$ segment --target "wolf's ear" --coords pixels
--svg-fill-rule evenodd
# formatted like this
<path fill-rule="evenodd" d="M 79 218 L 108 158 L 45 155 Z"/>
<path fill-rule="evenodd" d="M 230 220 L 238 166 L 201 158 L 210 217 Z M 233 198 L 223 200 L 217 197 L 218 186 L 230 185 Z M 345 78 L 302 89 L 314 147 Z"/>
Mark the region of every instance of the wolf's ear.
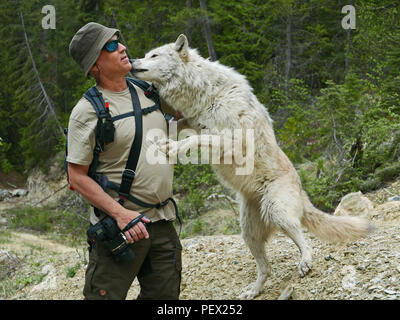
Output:
<path fill-rule="evenodd" d="M 188 47 L 188 41 L 185 35 L 184 34 L 180 34 L 175 43 L 175 49 L 178 53 L 182 59 L 182 60 L 187 61 L 188 61 L 189 54 Z"/>

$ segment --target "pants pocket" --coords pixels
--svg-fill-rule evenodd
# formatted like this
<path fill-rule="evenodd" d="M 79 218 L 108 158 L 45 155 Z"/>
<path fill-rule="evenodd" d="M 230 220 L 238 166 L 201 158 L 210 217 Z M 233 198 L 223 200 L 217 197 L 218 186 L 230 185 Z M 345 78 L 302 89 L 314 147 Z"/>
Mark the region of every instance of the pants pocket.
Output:
<path fill-rule="evenodd" d="M 106 295 L 101 293 L 104 293 L 102 292 L 95 292 L 94 285 L 94 277 L 97 267 L 97 263 L 93 261 L 90 261 L 88 265 L 86 271 L 85 278 L 85 282 L 84 286 L 83 293 L 85 300 L 94 300 L 105 299 Z"/>
<path fill-rule="evenodd" d="M 176 240 L 175 248 L 174 259 L 175 267 L 178 272 L 181 272 L 182 270 L 182 246 L 178 237 Z"/>

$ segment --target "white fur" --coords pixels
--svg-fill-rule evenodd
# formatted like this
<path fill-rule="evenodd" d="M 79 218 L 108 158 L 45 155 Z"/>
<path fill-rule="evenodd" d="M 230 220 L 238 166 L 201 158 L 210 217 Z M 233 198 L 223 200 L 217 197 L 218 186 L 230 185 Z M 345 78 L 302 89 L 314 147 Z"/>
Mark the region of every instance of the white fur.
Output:
<path fill-rule="evenodd" d="M 206 128 L 218 135 L 224 129 L 254 129 L 255 142 L 254 169 L 249 175 L 234 175 L 237 163 L 212 165 L 221 181 L 237 191 L 240 202 L 240 222 L 244 239 L 256 261 L 258 273 L 257 280 L 239 296 L 248 300 L 259 294 L 266 279 L 271 271 L 265 255 L 264 245 L 275 230 L 280 230 L 287 234 L 298 247 L 301 253 L 301 260 L 297 268 L 301 276 L 306 275 L 312 267 L 311 251 L 302 234 L 302 225 L 323 239 L 330 241 L 342 241 L 363 236 L 370 231 L 369 223 L 365 220 L 354 217 L 337 217 L 321 212 L 312 205 L 302 187 L 298 174 L 290 161 L 277 144 L 274 133 L 271 119 L 266 108 L 259 102 L 245 77 L 234 70 L 217 62 L 212 62 L 201 57 L 195 49 L 189 48 L 185 35 L 180 35 L 175 43 L 165 45 L 152 50 L 142 59 L 135 60 L 133 64 L 134 70 L 147 69 L 135 74 L 138 78 L 152 82 L 156 87 L 161 97 L 173 108 L 182 112 L 190 127 L 196 129 Z M 187 148 L 194 140 L 184 140 L 176 142 L 174 150 L 178 153 L 181 147 Z M 199 138 L 200 144 L 210 144 L 212 140 Z"/>

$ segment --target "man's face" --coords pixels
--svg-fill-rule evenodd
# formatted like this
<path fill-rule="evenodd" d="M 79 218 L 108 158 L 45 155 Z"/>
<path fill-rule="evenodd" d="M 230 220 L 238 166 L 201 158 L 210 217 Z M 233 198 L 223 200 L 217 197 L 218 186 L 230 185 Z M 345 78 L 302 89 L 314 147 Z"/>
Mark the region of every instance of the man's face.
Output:
<path fill-rule="evenodd" d="M 100 75 L 113 76 L 119 75 L 124 76 L 131 70 L 131 65 L 128 58 L 126 54 L 126 47 L 119 42 L 116 51 L 110 52 L 104 49 L 101 51 L 100 55 L 92 69 L 94 72 L 98 72 L 97 67 L 100 71 Z M 112 41 L 117 39 L 117 35 L 114 35 L 108 42 Z"/>

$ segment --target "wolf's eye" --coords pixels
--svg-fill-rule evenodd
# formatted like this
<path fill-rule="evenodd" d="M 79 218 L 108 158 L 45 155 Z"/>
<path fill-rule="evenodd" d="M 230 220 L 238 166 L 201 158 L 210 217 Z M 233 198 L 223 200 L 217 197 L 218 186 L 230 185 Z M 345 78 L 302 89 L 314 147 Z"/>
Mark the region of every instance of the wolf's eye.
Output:
<path fill-rule="evenodd" d="M 154 54 L 150 57 L 153 58 L 154 58 L 158 56 L 157 54 Z"/>

